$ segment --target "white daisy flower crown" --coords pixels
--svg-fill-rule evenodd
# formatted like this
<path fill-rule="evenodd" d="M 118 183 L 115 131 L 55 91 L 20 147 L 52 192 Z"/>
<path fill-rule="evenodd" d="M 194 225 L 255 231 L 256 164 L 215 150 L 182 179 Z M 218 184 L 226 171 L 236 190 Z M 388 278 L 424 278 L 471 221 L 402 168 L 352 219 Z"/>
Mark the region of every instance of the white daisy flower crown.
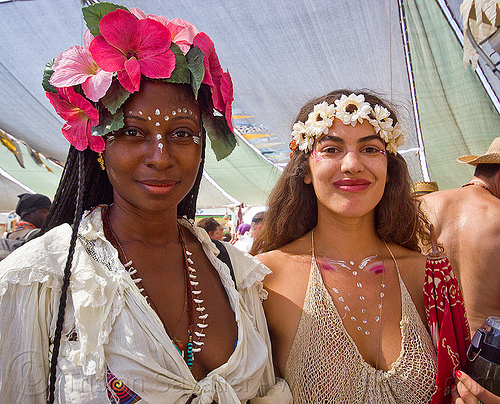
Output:
<path fill-rule="evenodd" d="M 404 143 L 405 134 L 399 123 L 393 124 L 393 120 L 388 109 L 377 104 L 372 107 L 369 103 L 365 101 L 364 95 L 351 93 L 349 96 L 342 95 L 340 99 L 335 100 L 335 105 L 329 104 L 325 101 L 315 105 L 313 111 L 309 113 L 308 118 L 305 123 L 298 121 L 293 125 L 292 136 L 292 140 L 290 143 L 290 149 L 292 153 L 297 149 L 306 153 L 312 150 L 315 139 L 319 138 L 322 134 L 327 134 L 335 119 L 340 119 L 344 125 L 350 125 L 355 126 L 358 122 L 363 123 L 364 118 L 374 127 L 375 131 L 386 144 L 386 150 L 395 155 L 399 146 Z"/>

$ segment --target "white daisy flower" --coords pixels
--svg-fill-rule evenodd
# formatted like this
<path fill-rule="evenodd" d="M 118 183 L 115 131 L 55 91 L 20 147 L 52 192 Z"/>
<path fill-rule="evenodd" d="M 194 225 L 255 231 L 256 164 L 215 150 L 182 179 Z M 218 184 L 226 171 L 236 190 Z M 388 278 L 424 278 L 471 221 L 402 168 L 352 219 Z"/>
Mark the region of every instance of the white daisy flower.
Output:
<path fill-rule="evenodd" d="M 352 124 L 350 125 L 355 126 L 357 122 L 362 123 L 364 119 L 369 119 L 369 115 L 373 109 L 367 101 L 366 103 L 363 95 L 350 94 L 349 96 L 342 95 L 340 99 L 335 101 L 336 108 L 336 117 L 342 120 L 345 125 Z"/>

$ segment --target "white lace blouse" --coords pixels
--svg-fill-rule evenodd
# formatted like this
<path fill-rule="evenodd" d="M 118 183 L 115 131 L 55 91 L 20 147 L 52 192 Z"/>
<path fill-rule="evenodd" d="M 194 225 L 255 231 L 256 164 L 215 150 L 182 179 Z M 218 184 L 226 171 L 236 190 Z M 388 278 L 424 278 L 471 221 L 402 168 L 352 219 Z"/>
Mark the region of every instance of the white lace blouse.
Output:
<path fill-rule="evenodd" d="M 184 220 L 179 221 L 200 240 L 204 251 L 217 272 L 226 291 L 238 325 L 238 345 L 226 363 L 208 374 L 204 379 L 197 382 L 167 334 L 159 318 L 149 305 L 119 260 L 117 251 L 104 237 L 100 207 L 84 216 L 80 225 L 74 257 L 57 372 L 56 401 L 62 403 L 109 403 L 106 387 L 106 370 L 108 366 L 115 376 L 138 394 L 145 403 L 184 403 L 194 394 L 193 403 L 242 403 L 257 396 L 268 396 L 254 400 L 260 403 L 287 403 L 291 400 L 288 388 L 282 380 L 276 385 L 272 364 L 269 336 L 261 302 L 266 296 L 261 281 L 270 271 L 251 256 L 244 254 L 227 244 L 238 287 L 236 291 L 227 266 L 215 257 L 218 251 L 203 230 Z M 0 265 L 0 403 L 44 403 L 46 398 L 52 341 L 54 335 L 63 273 L 68 251 L 71 230 L 69 225 L 61 225 L 13 252 Z"/>

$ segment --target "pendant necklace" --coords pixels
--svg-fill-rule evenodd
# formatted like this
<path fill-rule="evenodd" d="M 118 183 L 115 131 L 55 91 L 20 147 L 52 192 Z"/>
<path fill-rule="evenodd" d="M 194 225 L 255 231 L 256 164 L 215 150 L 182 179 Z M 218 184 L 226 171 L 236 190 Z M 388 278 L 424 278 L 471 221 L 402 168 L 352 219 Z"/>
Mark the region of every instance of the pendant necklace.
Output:
<path fill-rule="evenodd" d="M 204 302 L 200 295 L 202 291 L 198 289 L 199 281 L 197 281 L 196 270 L 193 266 L 192 254 L 187 248 L 182 227 L 178 222 L 179 240 L 183 253 L 185 274 L 184 297 L 184 304 L 180 321 L 174 334 L 170 333 L 166 324 L 162 321 L 168 334 L 172 336 L 172 341 L 179 353 L 185 360 L 189 368 L 193 366 L 195 354 L 200 352 L 204 343 L 202 339 L 205 335 L 204 331 L 207 326 L 206 320 L 208 316 L 202 304 Z M 106 237 L 117 250 L 123 259 L 122 263 L 141 292 L 150 305 L 160 317 L 159 312 L 151 298 L 146 295 L 145 290 L 142 284 L 142 279 L 136 276 L 137 271 L 133 266 L 133 262 L 127 258 L 125 251 L 118 238 L 114 232 L 109 219 L 109 210 L 107 206 L 102 208 L 102 214 L 103 226 Z M 188 314 L 188 341 L 186 351 L 182 341 L 177 337 L 179 329 L 181 325 L 186 306 Z M 194 328 L 195 321 L 194 316 L 195 311 L 198 318 L 196 322 L 197 332 Z"/>

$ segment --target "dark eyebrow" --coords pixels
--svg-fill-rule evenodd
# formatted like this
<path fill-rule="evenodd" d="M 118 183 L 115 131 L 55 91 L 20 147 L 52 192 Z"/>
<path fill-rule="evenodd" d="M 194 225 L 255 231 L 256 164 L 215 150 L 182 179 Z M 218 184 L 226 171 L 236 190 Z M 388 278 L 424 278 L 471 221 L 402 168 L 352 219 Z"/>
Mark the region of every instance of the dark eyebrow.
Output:
<path fill-rule="evenodd" d="M 375 139 L 380 141 L 380 142 L 384 143 L 382 139 L 376 134 L 372 135 L 371 135 L 364 137 L 360 138 L 358 141 L 358 143 L 361 143 L 366 142 L 371 140 L 375 140 Z"/>
<path fill-rule="evenodd" d="M 340 137 L 331 135 L 327 135 L 323 137 L 318 141 L 318 145 L 326 141 L 332 141 L 337 142 L 344 143 L 344 140 Z"/>

